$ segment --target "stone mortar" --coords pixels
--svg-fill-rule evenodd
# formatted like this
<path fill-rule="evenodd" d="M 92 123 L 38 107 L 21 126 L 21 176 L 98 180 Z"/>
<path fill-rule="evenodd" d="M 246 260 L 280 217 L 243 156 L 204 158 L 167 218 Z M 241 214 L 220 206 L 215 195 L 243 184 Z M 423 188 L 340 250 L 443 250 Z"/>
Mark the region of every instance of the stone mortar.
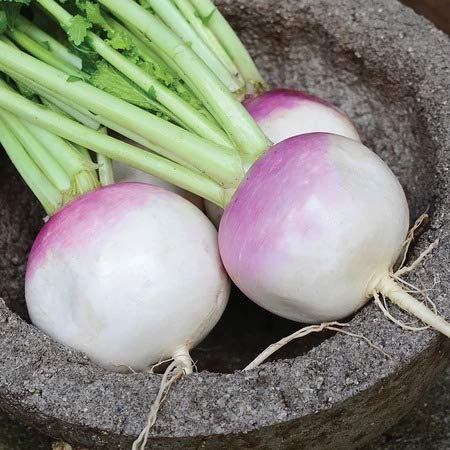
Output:
<path fill-rule="evenodd" d="M 289 345 L 276 359 L 249 373 L 237 371 L 269 343 L 300 326 L 269 315 L 236 294 L 221 324 L 194 354 L 203 371 L 180 381 L 172 390 L 151 433 L 151 448 L 192 449 L 204 448 L 318 449 L 358 447 L 389 427 L 408 411 L 446 362 L 449 342 L 431 331 L 416 333 L 406 332 L 385 319 L 371 303 L 351 319 L 351 331 L 365 335 L 391 355 L 391 360 L 362 341 L 347 336 L 326 334 Z M 440 247 L 408 281 L 432 289 L 432 296 L 444 316 L 450 317 L 449 289 L 450 285 L 450 155 L 448 149 L 450 133 L 450 46 L 447 36 L 394 0 L 285 0 L 278 2 L 262 0 L 224 0 L 218 3 L 250 46 L 260 66 L 274 85 L 301 88 L 330 100 L 347 111 L 356 122 L 370 146 L 387 161 L 399 177 L 407 193 L 413 218 L 427 209 L 432 217 L 432 227 L 419 239 L 411 260 L 435 238 L 441 238 Z M 0 296 L 5 300 L 0 302 L 0 406 L 24 422 L 52 436 L 93 448 L 126 449 L 141 429 L 160 382 L 160 375 L 110 373 L 95 366 L 84 356 L 55 343 L 27 322 L 23 291 L 23 277 L 27 252 L 40 226 L 43 213 L 4 157 L 0 162 Z M 396 315 L 405 317 L 393 307 Z"/>

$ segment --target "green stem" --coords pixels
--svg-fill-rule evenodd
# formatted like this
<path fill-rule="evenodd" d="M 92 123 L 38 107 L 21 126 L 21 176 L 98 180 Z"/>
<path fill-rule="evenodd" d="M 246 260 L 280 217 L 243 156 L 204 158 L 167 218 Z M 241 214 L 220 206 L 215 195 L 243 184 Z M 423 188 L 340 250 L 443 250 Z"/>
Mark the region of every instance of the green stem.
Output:
<path fill-rule="evenodd" d="M 108 157 L 158 177 L 209 200 L 223 207 L 227 199 L 227 192 L 218 184 L 204 176 L 168 160 L 125 143 L 90 129 L 72 120 L 57 114 L 34 103 L 18 94 L 0 86 L 0 106 L 26 121 L 68 140 Z"/>
<path fill-rule="evenodd" d="M 91 128 L 97 130 L 100 128 L 101 124 L 94 120 L 91 116 L 87 116 L 76 109 L 70 106 L 62 100 L 57 99 L 49 94 L 42 90 L 39 94 L 42 103 L 50 109 L 55 112 L 70 117 Z M 26 78 L 24 84 L 27 82 Z"/>
<path fill-rule="evenodd" d="M 187 91 L 192 97 L 196 97 L 199 103 L 198 110 L 211 122 L 217 124 L 214 118 L 204 106 L 200 104 L 199 96 L 191 89 L 179 78 L 176 67 L 171 60 L 167 60 L 167 57 L 162 53 L 141 33 L 129 24 L 125 27 L 116 20 L 109 16 L 106 16 L 108 25 L 116 31 L 127 34 L 132 40 L 142 60 L 150 64 L 159 66 L 161 70 L 169 75 Z M 173 88 L 180 94 L 178 90 L 179 86 Z"/>
<path fill-rule="evenodd" d="M 99 177 L 101 185 L 104 186 L 114 184 L 115 180 L 114 179 L 114 174 L 112 160 L 109 158 L 101 154 L 97 154 L 97 161 Z M 98 131 L 103 134 L 107 136 L 107 129 L 103 127 Z"/>
<path fill-rule="evenodd" d="M 42 103 L 47 107 L 54 112 L 69 118 L 73 116 L 68 114 L 61 109 L 53 103 L 42 97 L 40 97 Z M 86 148 L 73 144 L 74 146 L 77 150 L 86 160 L 90 162 L 92 161 L 89 152 Z M 98 129 L 101 125 L 97 123 L 96 122 L 96 127 L 92 128 L 94 129 Z"/>
<path fill-rule="evenodd" d="M 231 146 L 230 141 L 220 128 L 213 123 L 209 122 L 202 114 L 149 74 L 129 60 L 119 52 L 110 47 L 105 41 L 92 32 L 88 31 L 86 41 L 90 46 L 96 52 L 114 67 L 124 75 L 131 80 L 146 93 L 153 91 L 158 102 L 165 106 L 182 124 L 186 124 L 188 128 L 200 136 L 212 141 L 219 145 Z M 73 16 L 53 0 L 36 0 L 44 8 L 59 22 L 63 29 L 70 25 Z M 43 60 L 39 55 L 35 55 L 40 59 Z"/>
<path fill-rule="evenodd" d="M 104 156 L 100 154 L 97 154 L 97 162 L 99 167 L 98 169 L 101 186 L 105 186 L 114 184 L 114 173 L 111 159 Z"/>
<path fill-rule="evenodd" d="M 12 70 L 8 70 L 8 75 L 15 81 L 21 83 L 29 89 L 39 95 L 43 104 L 56 112 L 60 112 L 59 109 L 66 115 L 95 130 L 99 129 L 101 125 L 96 119 L 98 118 L 88 110 L 67 99 L 62 96 L 60 96 L 31 80 L 25 77 L 21 74 Z"/>
<path fill-rule="evenodd" d="M 168 67 L 173 73 L 179 76 L 179 69 L 176 63 L 156 46 L 154 43 L 131 23 L 127 22 L 125 18 L 121 18 L 125 26 L 130 30 L 133 35 L 137 38 L 148 48 L 150 52 L 148 56 L 152 55 L 156 55 L 157 59 L 161 60 L 164 66 Z"/>
<path fill-rule="evenodd" d="M 244 83 L 244 81 L 240 73 L 238 68 L 234 62 L 224 49 L 219 41 L 212 31 L 206 26 L 189 0 L 173 0 L 176 5 L 185 18 L 191 25 L 197 34 L 222 62 L 229 71 L 233 75 Z"/>
<path fill-rule="evenodd" d="M 103 116 L 95 115 L 86 109 L 64 98 L 58 99 L 54 97 L 44 88 L 32 81 L 15 72 L 10 71 L 9 74 L 12 79 L 19 81 L 30 89 L 38 93 L 44 105 L 54 112 L 62 114 L 79 122 L 95 130 L 99 130 L 102 125 L 135 142 L 147 149 L 151 151 L 155 148 L 154 144 L 147 139 L 132 131 Z M 86 150 L 81 147 L 80 152 L 90 159 L 90 157 Z M 187 162 L 183 165 L 193 170 L 198 170 Z"/>
<path fill-rule="evenodd" d="M 43 102 L 47 107 L 52 101 L 54 104 L 50 109 L 58 113 L 58 105 L 66 117 L 70 117 L 87 126 L 95 130 L 99 130 L 102 125 L 139 144 L 143 147 L 151 151 L 155 151 L 155 145 L 146 138 L 103 116 L 93 114 L 86 109 L 69 101 L 65 98 L 57 99 L 49 94 L 45 89 L 21 75 L 19 75 L 15 72 L 10 73 L 11 78 L 19 80 L 30 89 L 34 90 L 40 94 L 41 98 L 45 97 L 48 102 Z M 198 169 L 189 163 L 184 162 L 181 164 L 199 173 Z"/>
<path fill-rule="evenodd" d="M 133 42 L 137 49 L 142 59 L 146 61 L 151 63 L 155 63 L 160 66 L 164 70 L 169 70 L 171 76 L 176 76 L 176 72 L 169 68 L 169 67 L 157 53 L 152 50 L 142 37 L 138 35 L 131 31 L 131 28 L 125 28 L 122 24 L 112 17 L 106 14 L 105 13 L 105 18 L 109 26 L 114 30 L 126 34 L 132 38 Z"/>
<path fill-rule="evenodd" d="M 157 101 L 163 105 L 182 123 L 198 135 L 219 145 L 232 147 L 231 142 L 223 131 L 188 103 L 183 100 L 156 79 L 140 68 L 131 62 L 124 56 L 107 45 L 102 39 L 98 38 L 95 34 L 88 33 L 88 42 L 91 41 L 93 49 L 98 52 L 101 56 L 118 70 L 131 80 L 145 92 L 149 92 L 154 90 Z"/>
<path fill-rule="evenodd" d="M 103 125 L 109 129 L 114 131 L 120 135 L 125 137 L 134 142 L 140 145 L 146 149 L 152 151 L 153 145 L 150 141 L 135 133 L 103 117 L 97 116 Z M 188 164 L 182 164 L 186 167 L 188 167 L 193 170 L 197 170 Z"/>
<path fill-rule="evenodd" d="M 16 168 L 31 190 L 37 198 L 45 210 L 48 215 L 52 215 L 58 211 L 62 203 L 62 197 L 59 191 L 53 185 L 29 156 L 21 143 L 4 121 L 0 117 L 0 141 L 9 157 Z"/>
<path fill-rule="evenodd" d="M 63 194 L 69 194 L 71 191 L 71 181 L 68 174 L 58 162 L 53 157 L 48 151 L 27 127 L 24 123 L 8 111 L 0 109 L 0 117 L 3 123 L 7 125 L 9 129 L 13 130 L 17 138 L 38 167 L 41 171 L 56 188 Z M 0 83 L 3 87 L 6 84 Z"/>
<path fill-rule="evenodd" d="M 168 27 L 182 39 L 184 43 L 188 43 L 191 48 L 231 92 L 239 92 L 244 86 L 243 80 L 238 78 L 235 73 L 230 73 L 220 60 L 200 38 L 190 24 L 170 0 L 146 0 L 150 6 Z"/>
<path fill-rule="evenodd" d="M 72 143 L 72 144 L 74 147 L 87 161 L 92 162 L 91 156 L 88 150 L 85 148 L 77 144 Z M 66 117 L 68 117 L 67 115 Z"/>
<path fill-rule="evenodd" d="M 201 17 L 208 18 L 208 26 L 214 33 L 237 66 L 242 75 L 251 89 L 250 93 L 257 92 L 265 89 L 266 84 L 249 53 L 236 33 L 218 9 L 211 0 L 190 0 L 193 5 Z"/>
<path fill-rule="evenodd" d="M 163 62 L 165 66 L 166 66 L 181 79 L 184 81 L 184 85 L 193 95 L 199 99 L 202 99 L 202 91 L 199 87 L 192 83 L 186 75 L 181 67 L 161 49 L 153 42 L 131 24 L 122 19 L 126 25 L 132 32 L 134 36 L 136 36 L 150 48 L 151 52 L 157 55 Z M 218 123 L 209 111 L 210 110 L 205 109 L 206 114 L 212 120 Z"/>
<path fill-rule="evenodd" d="M 26 34 L 35 41 L 43 45 L 47 45 L 54 54 L 75 68 L 81 70 L 82 68 L 82 61 L 79 57 L 72 53 L 62 44 L 54 38 L 30 22 L 22 16 L 19 16 L 15 28 L 20 31 Z"/>
<path fill-rule="evenodd" d="M 63 167 L 70 176 L 73 184 L 73 194 L 77 196 L 82 195 L 98 187 L 98 180 L 95 171 L 96 167 L 91 160 L 86 159 L 73 145 L 60 137 L 32 123 L 28 123 L 28 127 L 30 131 L 52 155 L 55 160 Z"/>
<path fill-rule="evenodd" d="M 127 28 L 123 27 L 119 22 L 113 19 L 118 26 L 125 30 L 129 30 L 131 34 L 136 40 L 141 42 L 149 51 L 149 53 L 143 52 L 144 59 L 149 56 L 151 60 L 151 55 L 155 55 L 157 60 L 162 61 L 162 66 L 169 69 L 171 74 L 173 74 L 179 79 L 184 81 L 183 86 L 194 96 L 198 99 L 202 99 L 202 92 L 195 84 L 191 83 L 183 71 L 182 68 L 177 65 L 175 61 L 168 56 L 147 37 L 123 18 L 121 19 Z M 201 111 L 205 116 L 212 121 L 217 122 L 208 110 L 202 107 Z"/>
<path fill-rule="evenodd" d="M 0 117 L 10 130 L 14 130 L 15 135 L 26 151 L 41 171 L 61 194 L 62 198 L 62 206 L 70 202 L 75 198 L 88 192 L 98 187 L 98 180 L 95 173 L 96 166 L 89 160 L 84 159 L 80 152 L 74 148 L 71 144 L 57 136 L 52 134 L 45 130 L 16 117 L 11 113 L 0 108 Z M 10 92 L 14 92 L 4 81 L 0 80 L 0 86 Z"/>
<path fill-rule="evenodd" d="M 60 70 L 70 75 L 84 78 L 83 72 L 75 68 L 57 55 L 46 49 L 40 44 L 35 41 L 26 34 L 17 30 L 10 30 L 7 34 L 12 40 L 22 48 L 35 57 Z"/>
<path fill-rule="evenodd" d="M 131 23 L 168 55 L 178 66 L 183 68 L 185 80 L 189 85 L 196 85 L 204 103 L 219 123 L 227 132 L 239 149 L 244 158 L 252 162 L 269 148 L 271 144 L 243 106 L 233 96 L 211 71 L 183 41 L 151 14 L 132 0 L 99 0 L 99 2 L 119 18 Z"/>
<path fill-rule="evenodd" d="M 236 151 L 230 148 L 215 145 L 188 132 L 151 114 L 112 96 L 82 81 L 68 82 L 67 75 L 28 55 L 15 49 L 0 41 L 0 68 L 5 72 L 10 74 L 19 73 L 23 76 L 88 109 L 98 115 L 103 116 L 144 137 L 154 144 L 152 150 L 174 161 L 182 161 L 192 165 L 226 187 L 236 187 L 242 179 L 243 175 L 242 163 Z"/>

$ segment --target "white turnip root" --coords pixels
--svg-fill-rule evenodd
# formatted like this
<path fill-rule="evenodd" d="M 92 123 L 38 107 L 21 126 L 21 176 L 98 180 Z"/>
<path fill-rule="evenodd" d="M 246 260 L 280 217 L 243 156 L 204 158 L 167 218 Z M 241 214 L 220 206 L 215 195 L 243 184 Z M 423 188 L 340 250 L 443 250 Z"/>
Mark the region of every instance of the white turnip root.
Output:
<path fill-rule="evenodd" d="M 305 323 L 317 323 L 340 320 L 354 313 L 378 292 L 444 334 L 450 337 L 450 325 L 400 288 L 390 276 L 390 272 L 400 253 L 408 231 L 409 215 L 406 197 L 398 180 L 382 160 L 359 142 L 340 136 L 323 133 L 310 133 L 289 139 L 275 146 L 255 163 L 236 192 L 221 221 L 219 232 L 219 242 L 222 259 L 231 278 L 248 297 L 266 309 L 282 317 Z"/>
<path fill-rule="evenodd" d="M 205 337 L 220 318 L 227 302 L 230 286 L 219 256 L 216 231 L 201 211 L 183 198 L 161 188 L 139 183 L 121 183 L 94 191 L 66 206 L 46 223 L 36 240 L 30 254 L 26 277 L 26 299 L 29 313 L 33 323 L 58 341 L 83 352 L 99 365 L 112 370 L 121 371 L 130 369 L 141 371 L 166 358 L 184 358 L 189 368 L 189 350 Z"/>

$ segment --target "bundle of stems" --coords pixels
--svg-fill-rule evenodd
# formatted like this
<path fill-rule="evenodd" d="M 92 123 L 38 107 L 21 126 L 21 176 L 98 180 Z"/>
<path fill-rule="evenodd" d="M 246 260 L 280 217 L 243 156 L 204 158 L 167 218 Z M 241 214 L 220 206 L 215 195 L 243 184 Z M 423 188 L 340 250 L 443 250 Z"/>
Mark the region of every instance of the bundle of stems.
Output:
<path fill-rule="evenodd" d="M 0 107 L 28 123 L 74 144 L 97 153 L 104 184 L 113 182 L 110 158 L 128 164 L 179 186 L 224 207 L 241 181 L 247 168 L 270 147 L 270 143 L 239 101 L 245 95 L 263 89 L 264 82 L 246 49 L 212 2 L 193 0 L 164 0 L 136 2 L 132 0 L 71 1 L 38 0 L 30 2 L 32 20 L 26 19 L 27 10 L 10 21 L 0 39 L 0 70 L 22 89 L 19 93 L 0 85 Z M 105 129 L 112 130 L 138 143 L 151 152 L 145 152 L 105 135 Z M 50 17 L 54 20 L 64 34 L 64 38 L 54 36 L 37 25 Z"/>

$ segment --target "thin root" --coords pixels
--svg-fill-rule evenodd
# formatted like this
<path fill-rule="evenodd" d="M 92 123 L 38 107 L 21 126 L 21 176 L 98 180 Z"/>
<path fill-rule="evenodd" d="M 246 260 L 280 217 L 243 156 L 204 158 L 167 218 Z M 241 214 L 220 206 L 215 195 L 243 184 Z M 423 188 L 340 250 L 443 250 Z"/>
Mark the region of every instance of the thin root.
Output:
<path fill-rule="evenodd" d="M 410 309 L 404 305 L 398 303 L 399 298 L 391 298 L 400 292 L 400 296 L 403 298 L 405 294 L 409 296 L 408 304 L 416 303 L 414 310 L 417 314 L 419 308 L 422 312 L 420 315 L 423 320 L 423 311 L 428 318 L 425 323 L 435 323 L 434 319 L 429 322 L 430 318 L 426 311 L 411 294 L 419 294 L 426 302 L 430 304 L 436 318 L 439 318 L 438 309 L 427 293 L 425 289 L 420 289 L 412 284 L 404 280 L 402 276 L 411 272 L 417 268 L 434 249 L 438 247 L 439 243 L 439 239 L 436 240 L 427 247 L 410 266 L 405 266 L 406 259 L 411 243 L 415 239 L 417 230 L 422 227 L 423 223 L 429 219 L 428 214 L 422 214 L 417 220 L 409 232 L 403 244 L 403 249 L 398 269 L 392 271 L 389 275 L 390 283 L 397 283 L 398 289 L 391 287 L 387 290 L 382 288 L 374 290 L 373 294 L 376 304 L 387 318 L 402 328 L 411 331 L 422 331 L 431 327 L 425 326 L 416 327 L 395 318 L 390 311 L 386 299 L 387 296 L 396 304 L 404 309 Z M 381 280 L 379 286 L 386 286 L 386 280 Z M 404 285 L 412 290 L 408 292 L 399 285 Z M 379 300 L 381 294 L 383 301 Z"/>
<path fill-rule="evenodd" d="M 384 308 L 392 315 L 392 313 L 390 313 L 390 311 L 387 300 L 386 296 L 383 294 L 381 294 L 382 299 Z M 410 322 L 402 322 L 405 326 L 414 327 L 417 322 L 418 324 L 419 320 L 417 319 Z"/>
<path fill-rule="evenodd" d="M 397 277 L 394 275 L 391 277 L 396 280 L 398 282 L 407 286 L 411 288 L 411 292 L 418 293 L 424 297 L 425 301 L 429 303 L 436 314 L 440 313 L 436 305 L 427 294 L 427 292 L 434 290 L 432 289 L 420 289 L 410 283 L 406 282 L 404 279 Z"/>
<path fill-rule="evenodd" d="M 155 373 L 155 369 L 156 369 L 162 365 L 170 362 L 173 361 L 173 358 L 169 358 L 169 359 L 162 360 L 155 364 L 149 369 L 147 371 L 148 373 L 153 374 Z"/>
<path fill-rule="evenodd" d="M 379 351 L 389 359 L 393 358 L 379 346 L 375 344 L 369 339 L 365 336 L 349 332 L 340 328 L 328 327 L 327 329 L 331 331 L 333 331 L 353 337 L 364 340 L 369 346 Z"/>
<path fill-rule="evenodd" d="M 402 246 L 402 252 L 400 257 L 396 265 L 400 269 L 404 266 L 410 247 L 412 243 L 416 237 L 416 232 L 421 228 L 424 223 L 429 221 L 429 216 L 425 213 L 418 218 L 413 226 L 409 231 L 407 236 Z"/>
<path fill-rule="evenodd" d="M 395 318 L 389 311 L 386 302 L 382 303 L 378 291 L 374 290 L 373 294 L 375 303 L 383 313 L 385 317 L 397 325 L 406 330 L 411 331 L 423 331 L 428 329 L 428 326 L 418 327 L 413 327 L 405 323 L 400 320 Z M 385 301 L 385 297 L 383 294 L 383 298 Z"/>
<path fill-rule="evenodd" d="M 323 324 L 308 326 L 282 339 L 276 343 L 272 344 L 252 361 L 251 363 L 244 368 L 244 371 L 248 371 L 256 368 L 268 359 L 272 355 L 280 349 L 292 341 L 312 333 L 315 333 L 327 330 L 338 332 L 350 336 L 362 339 L 368 343 L 372 347 L 380 351 L 386 356 L 390 358 L 391 357 L 378 346 L 374 344 L 366 337 L 352 333 L 342 329 L 351 326 L 347 323 L 333 322 L 324 322 Z"/>
<path fill-rule="evenodd" d="M 439 239 L 436 239 L 435 241 L 428 246 L 410 266 L 403 266 L 403 264 L 400 266 L 401 268 L 397 270 L 394 274 L 396 277 L 400 277 L 405 274 L 409 273 L 417 268 L 419 264 L 423 262 L 423 261 L 434 249 L 438 247 L 439 243 Z M 405 257 L 406 259 L 406 255 L 405 253 Z"/>
<path fill-rule="evenodd" d="M 137 439 L 133 442 L 132 450 L 145 450 L 149 435 L 151 429 L 157 420 L 157 416 L 162 404 L 166 398 L 172 385 L 186 373 L 190 373 L 192 370 L 192 366 L 188 367 L 184 360 L 178 359 L 176 356 L 167 368 L 162 378 L 159 390 L 155 400 L 151 408 L 148 416 L 147 423 Z M 171 360 L 166 361 L 162 361 L 152 367 L 151 371 L 156 367 Z"/>

